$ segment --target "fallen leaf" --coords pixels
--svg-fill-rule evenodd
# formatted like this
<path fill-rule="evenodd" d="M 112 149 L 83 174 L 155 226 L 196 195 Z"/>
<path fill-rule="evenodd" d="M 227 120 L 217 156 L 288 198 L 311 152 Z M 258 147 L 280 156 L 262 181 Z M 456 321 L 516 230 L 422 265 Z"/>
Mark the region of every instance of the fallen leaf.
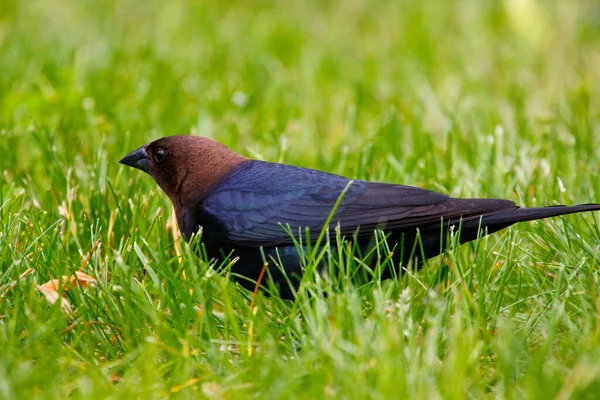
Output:
<path fill-rule="evenodd" d="M 69 276 L 63 275 L 61 279 L 54 279 L 36 287 L 36 289 L 44 295 L 49 304 L 54 304 L 57 300 L 61 299 L 61 309 L 66 312 L 72 312 L 72 307 L 68 300 L 63 296 L 66 292 L 78 285 L 85 289 L 91 286 L 96 286 L 97 280 L 91 276 L 77 270 L 74 275 Z M 62 286 L 63 297 L 60 292 Z"/>
<path fill-rule="evenodd" d="M 72 306 L 66 298 L 60 296 L 56 286 L 58 286 L 57 281 L 59 280 L 52 280 L 43 285 L 39 285 L 36 287 L 45 297 L 49 304 L 54 304 L 60 297 L 61 305 L 61 309 L 65 312 L 70 313 L 72 310 Z"/>

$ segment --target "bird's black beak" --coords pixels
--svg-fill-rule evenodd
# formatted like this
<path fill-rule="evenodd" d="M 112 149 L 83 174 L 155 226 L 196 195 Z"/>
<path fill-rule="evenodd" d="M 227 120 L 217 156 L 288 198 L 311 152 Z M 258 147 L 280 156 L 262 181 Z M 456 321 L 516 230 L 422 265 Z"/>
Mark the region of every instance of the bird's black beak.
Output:
<path fill-rule="evenodd" d="M 150 162 L 146 153 L 145 150 L 146 145 L 144 145 L 129 154 L 123 158 L 119 162 L 122 164 L 135 168 L 139 169 L 149 174 L 150 166 Z"/>

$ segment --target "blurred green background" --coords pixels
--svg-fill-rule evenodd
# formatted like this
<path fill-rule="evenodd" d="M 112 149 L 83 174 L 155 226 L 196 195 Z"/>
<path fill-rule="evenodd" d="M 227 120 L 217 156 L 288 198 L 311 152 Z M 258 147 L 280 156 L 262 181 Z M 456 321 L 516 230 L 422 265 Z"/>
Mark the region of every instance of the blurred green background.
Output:
<path fill-rule="evenodd" d="M 176 393 L 186 397 L 289 397 L 536 398 L 596 397 L 600 367 L 597 297 L 598 229 L 595 216 L 563 218 L 548 225 L 525 225 L 491 243 L 489 257 L 466 249 L 458 254 L 457 264 L 490 274 L 463 286 L 389 282 L 403 311 L 387 322 L 385 291 L 354 296 L 345 292 L 302 305 L 304 325 L 296 320 L 297 309 L 264 298 L 259 312 L 250 311 L 246 294 L 205 271 L 207 265 L 186 254 L 182 263 L 173 239 L 170 203 L 149 177 L 121 167 L 117 161 L 131 150 L 159 136 L 190 133 L 211 137 L 248 156 L 316 168 L 353 177 L 416 185 L 458 196 L 506 197 L 525 205 L 600 202 L 598 150 L 600 146 L 600 2 L 593 1 L 508 0 L 502 1 L 265 1 L 1 0 L 0 9 L 0 294 L 29 267 L 37 273 L 21 281 L 0 303 L 0 397 L 124 396 L 163 397 Z M 75 318 L 47 305 L 34 286 L 75 270 L 96 239 L 103 245 L 86 270 L 100 279 L 98 292 L 72 295 L 80 313 Z M 254 337 L 264 352 L 243 357 L 221 349 L 230 341 Z M 195 316 L 193 306 L 217 302 L 226 322 Z M 408 286 L 413 296 L 408 306 L 398 294 Z M 338 326 L 346 329 L 343 340 L 333 334 Z M 438 291 L 442 304 L 427 296 Z M 407 343 L 396 332 L 409 332 Z"/>
<path fill-rule="evenodd" d="M 102 147 L 113 162 L 131 147 L 163 135 L 193 133 L 211 136 L 239 150 L 268 159 L 277 159 L 382 179 L 393 166 L 385 157 L 374 157 L 359 171 L 356 160 L 366 146 L 398 160 L 397 180 L 419 182 L 432 176 L 448 190 L 464 185 L 455 174 L 468 174 L 490 162 L 490 157 L 504 157 L 498 166 L 508 172 L 522 167 L 522 187 L 533 170 L 518 159 L 530 157 L 549 160 L 551 172 L 578 183 L 598 167 L 593 157 L 600 140 L 593 123 L 597 119 L 600 12 L 596 2 L 550 2 L 530 0 L 497 2 L 317 1 L 263 2 L 13 1 L 3 1 L 0 34 L 2 71 L 0 78 L 1 124 L 11 151 L 2 163 L 3 170 L 47 173 L 39 164 L 40 150 L 31 149 L 31 136 L 44 137 L 56 147 L 56 155 L 66 165 L 75 166 L 78 156 L 87 161 Z M 484 191 L 489 195 L 507 195 L 505 174 L 477 175 L 478 181 L 494 181 Z M 574 150 L 575 158 L 553 154 L 553 143 Z M 490 155 L 499 126 L 506 133 L 497 152 Z M 338 163 L 341 156 L 350 157 L 350 165 Z"/>

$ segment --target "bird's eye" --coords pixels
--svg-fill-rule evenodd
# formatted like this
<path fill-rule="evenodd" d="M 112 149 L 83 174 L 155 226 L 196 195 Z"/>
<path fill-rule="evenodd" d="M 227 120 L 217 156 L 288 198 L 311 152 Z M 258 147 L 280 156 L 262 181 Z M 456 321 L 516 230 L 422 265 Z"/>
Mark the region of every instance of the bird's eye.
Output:
<path fill-rule="evenodd" d="M 162 148 L 158 148 L 154 153 L 154 157 L 156 162 L 159 163 L 164 159 L 166 155 L 166 151 Z"/>

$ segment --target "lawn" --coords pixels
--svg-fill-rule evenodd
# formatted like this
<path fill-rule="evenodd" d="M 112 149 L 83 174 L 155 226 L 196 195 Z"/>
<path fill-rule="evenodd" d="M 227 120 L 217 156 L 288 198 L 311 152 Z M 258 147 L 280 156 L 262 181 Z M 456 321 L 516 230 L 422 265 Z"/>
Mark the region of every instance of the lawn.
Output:
<path fill-rule="evenodd" d="M 250 157 L 325 170 L 355 178 L 409 184 L 458 196 L 507 198 L 527 206 L 600 202 L 600 3 L 589 1 L 510 0 L 502 1 L 267 1 L 1 0 L 0 8 L 0 399 L 59 398 L 276 398 L 541 399 L 598 398 L 600 391 L 600 214 L 592 213 L 521 224 L 471 244 L 455 247 L 395 280 L 382 281 L 370 275 L 346 245 L 329 247 L 329 274 L 308 277 L 295 303 L 245 291 L 193 250 L 178 234 L 170 202 L 149 176 L 119 164 L 118 159 L 144 143 L 169 134 L 193 134 L 211 137 Z M 97 281 L 94 285 L 60 280 L 80 270 Z M 42 289 L 49 288 L 64 299 L 50 304 Z"/>

